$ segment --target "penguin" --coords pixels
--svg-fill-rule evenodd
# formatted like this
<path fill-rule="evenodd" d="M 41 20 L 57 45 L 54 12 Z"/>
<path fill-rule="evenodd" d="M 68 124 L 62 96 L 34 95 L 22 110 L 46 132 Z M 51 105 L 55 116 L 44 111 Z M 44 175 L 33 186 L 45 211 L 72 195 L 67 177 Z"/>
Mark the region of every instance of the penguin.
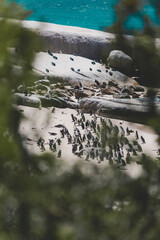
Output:
<path fill-rule="evenodd" d="M 101 86 L 102 88 L 106 88 L 107 85 L 106 82 L 103 82 Z"/>
<path fill-rule="evenodd" d="M 136 139 L 139 139 L 138 131 L 136 131 Z"/>
<path fill-rule="evenodd" d="M 61 143 L 61 141 L 58 137 L 57 142 L 59 146 Z"/>
<path fill-rule="evenodd" d="M 85 127 L 83 121 L 81 124 L 82 129 L 84 130 Z"/>
<path fill-rule="evenodd" d="M 108 73 L 110 74 L 108 75 L 113 76 L 113 73 L 111 72 Z"/>
<path fill-rule="evenodd" d="M 80 110 L 77 108 L 79 107 L 76 108 L 77 114 L 78 116 L 80 114 Z"/>
<path fill-rule="evenodd" d="M 85 121 L 85 117 L 83 112 L 81 113 L 81 117 L 83 121 L 84 123 Z"/>
<path fill-rule="evenodd" d="M 89 127 L 90 123 L 88 119 L 85 124 L 86 128 Z"/>
<path fill-rule="evenodd" d="M 82 84 L 79 80 L 79 84 L 80 88 L 83 88 Z"/>
<path fill-rule="evenodd" d="M 60 137 L 64 138 L 64 129 L 61 129 L 60 131 L 62 136 Z"/>
<path fill-rule="evenodd" d="M 40 137 L 37 142 L 37 146 L 40 146 L 41 141 L 42 137 Z"/>
<path fill-rule="evenodd" d="M 53 150 L 56 151 L 57 150 L 56 147 L 56 143 L 54 143 L 53 146 Z"/>
<path fill-rule="evenodd" d="M 117 156 L 118 154 L 118 161 L 119 163 L 122 162 L 122 156 L 120 152 L 118 152 Z"/>
<path fill-rule="evenodd" d="M 141 136 L 142 143 L 145 144 L 146 143 L 144 138 L 145 137 Z"/>
<path fill-rule="evenodd" d="M 99 153 L 98 149 L 96 149 L 95 156 L 98 160 L 99 154 Z"/>
<path fill-rule="evenodd" d="M 51 112 L 54 113 L 55 111 L 55 107 L 53 107 Z"/>
<path fill-rule="evenodd" d="M 133 148 L 132 144 L 128 143 L 130 153 L 131 152 L 133 151 Z"/>
<path fill-rule="evenodd" d="M 72 145 L 72 153 L 75 153 L 77 150 L 77 144 L 73 144 L 75 145 Z"/>
<path fill-rule="evenodd" d="M 125 131 L 123 127 L 121 125 L 120 127 L 123 135 L 125 135 Z"/>
<path fill-rule="evenodd" d="M 119 152 L 120 152 L 120 147 L 118 143 L 117 143 L 116 147 L 116 151 Z"/>
<path fill-rule="evenodd" d="M 116 151 L 114 149 L 114 153 L 115 161 L 118 161 L 118 156 Z"/>
<path fill-rule="evenodd" d="M 93 147 L 95 147 L 96 148 L 98 143 L 97 140 L 94 140 L 93 143 Z"/>
<path fill-rule="evenodd" d="M 57 156 L 59 158 L 61 158 L 61 150 L 59 150 Z"/>
<path fill-rule="evenodd" d="M 140 144 L 138 144 L 137 147 L 139 152 L 142 152 L 142 148 Z"/>
<path fill-rule="evenodd" d="M 109 118 L 108 121 L 111 127 L 113 126 L 112 122 Z"/>
<path fill-rule="evenodd" d="M 127 153 L 126 160 L 127 164 L 130 164 L 131 162 L 131 157 L 129 151 Z"/>
<path fill-rule="evenodd" d="M 90 141 L 92 136 L 91 132 L 89 131 L 87 135 L 88 140 Z"/>
<path fill-rule="evenodd" d="M 90 71 L 92 71 L 92 68 L 89 68 Z"/>
<path fill-rule="evenodd" d="M 137 156 L 137 153 L 135 149 L 133 149 L 133 156 Z"/>
<path fill-rule="evenodd" d="M 93 159 L 94 159 L 94 152 L 93 147 L 89 153 L 90 158 Z"/>
<path fill-rule="evenodd" d="M 81 151 L 83 148 L 82 142 L 79 147 L 79 151 Z"/>
<path fill-rule="evenodd" d="M 97 126 L 97 131 L 100 132 L 100 127 L 98 123 Z"/>
<path fill-rule="evenodd" d="M 101 70 L 99 69 L 97 69 L 97 72 L 101 72 Z"/>
<path fill-rule="evenodd" d="M 72 144 L 72 137 L 69 133 L 69 135 L 67 135 L 68 139 L 68 144 Z"/>
<path fill-rule="evenodd" d="M 78 153 L 78 157 L 82 157 L 83 153 L 83 149 Z"/>
<path fill-rule="evenodd" d="M 127 126 L 126 131 L 127 135 L 130 135 L 130 132 Z"/>
<path fill-rule="evenodd" d="M 76 121 L 76 117 L 72 114 L 71 113 L 72 121 L 75 122 Z"/>
<path fill-rule="evenodd" d="M 56 134 L 58 133 L 51 132 L 47 132 L 52 136 L 58 135 Z"/>
<path fill-rule="evenodd" d="M 90 110 L 90 115 L 91 117 L 93 113 L 91 109 Z"/>
<path fill-rule="evenodd" d="M 50 63 L 54 66 L 55 66 L 57 65 L 53 62 Z"/>
<path fill-rule="evenodd" d="M 69 135 L 69 132 L 67 128 L 64 128 L 64 131 L 65 135 Z"/>
<path fill-rule="evenodd" d="M 114 125 L 114 129 L 116 133 L 119 133 L 119 129 L 117 125 Z"/>
<path fill-rule="evenodd" d="M 100 155 L 100 160 L 103 161 L 104 161 L 104 156 L 102 152 Z"/>
<path fill-rule="evenodd" d="M 58 124 L 53 127 L 60 128 L 64 128 L 64 125 L 60 124 Z"/>
<path fill-rule="evenodd" d="M 57 57 L 53 55 L 53 57 L 56 61 L 58 58 Z"/>
<path fill-rule="evenodd" d="M 90 141 L 88 139 L 86 146 L 86 147 L 90 147 Z"/>
<path fill-rule="evenodd" d="M 77 84 L 74 88 L 75 90 L 79 90 L 80 88 Z"/>
<path fill-rule="evenodd" d="M 83 136 L 82 141 L 85 142 L 86 138 L 85 134 L 83 134 Z"/>
<path fill-rule="evenodd" d="M 95 82 L 97 86 L 97 87 L 101 85 L 100 84 L 98 80 L 95 80 Z"/>
<path fill-rule="evenodd" d="M 74 69 L 75 68 L 71 67 L 71 70 L 74 71 Z"/>
<path fill-rule="evenodd" d="M 47 50 L 47 52 L 50 56 L 54 56 L 53 55 L 50 50 Z"/>
<path fill-rule="evenodd" d="M 85 161 L 89 161 L 89 153 L 88 153 L 85 159 Z"/>
<path fill-rule="evenodd" d="M 54 142 L 52 138 L 50 141 L 49 139 L 49 146 L 50 150 L 53 150 L 53 142 Z"/>
<path fill-rule="evenodd" d="M 74 60 L 71 56 L 70 59 L 71 61 L 75 61 Z"/>
<path fill-rule="evenodd" d="M 42 151 L 45 151 L 45 147 L 44 146 L 45 140 L 41 137 L 40 137 L 37 142 L 37 146 L 39 146 Z"/>

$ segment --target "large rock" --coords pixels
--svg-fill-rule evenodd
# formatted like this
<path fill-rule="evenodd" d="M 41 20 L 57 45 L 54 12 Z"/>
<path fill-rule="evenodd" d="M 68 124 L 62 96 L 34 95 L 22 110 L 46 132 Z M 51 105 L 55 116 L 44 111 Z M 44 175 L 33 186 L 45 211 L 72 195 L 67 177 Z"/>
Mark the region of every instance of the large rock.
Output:
<path fill-rule="evenodd" d="M 127 55 L 123 52 L 119 50 L 115 50 L 111 51 L 107 60 L 107 64 L 111 67 L 114 68 L 119 71 L 129 76 L 131 76 L 134 68 L 133 63 L 133 61 L 131 57 Z"/>
<path fill-rule="evenodd" d="M 91 110 L 96 113 L 103 116 L 115 118 L 122 119 L 135 122 L 145 122 L 146 120 L 150 115 L 150 113 L 148 113 L 148 103 L 147 105 L 148 100 L 147 98 L 141 99 L 117 99 L 93 96 L 95 97 L 85 98 L 84 98 L 80 100 L 80 108 L 84 110 L 82 111 L 89 112 Z M 160 102 L 158 99 L 156 102 L 157 112 L 157 114 L 160 114 Z"/>
<path fill-rule="evenodd" d="M 46 47 L 51 51 L 57 53 L 62 52 L 66 54 L 74 54 L 92 59 L 98 60 L 103 59 L 105 60 L 106 56 L 108 56 L 110 51 L 113 50 L 113 41 L 116 35 L 101 31 L 83 28 L 77 27 L 67 26 L 54 24 L 50 23 L 31 21 L 21 21 L 22 25 L 26 28 L 32 29 L 32 30 L 37 32 L 40 36 L 45 44 L 44 45 L 44 51 Z"/>
<path fill-rule="evenodd" d="M 41 106 L 41 102 L 39 98 L 36 96 L 35 95 L 29 96 L 22 93 L 15 93 L 13 96 L 14 103 L 18 105 L 22 105 L 32 107 L 39 108 Z"/>
<path fill-rule="evenodd" d="M 49 107 L 66 108 L 70 108 L 75 109 L 79 107 L 79 104 L 68 99 L 60 97 L 56 97 L 48 98 L 44 96 L 38 95 L 27 95 L 20 93 L 15 93 L 13 96 L 14 104 L 21 105 L 38 108 L 43 107 Z"/>

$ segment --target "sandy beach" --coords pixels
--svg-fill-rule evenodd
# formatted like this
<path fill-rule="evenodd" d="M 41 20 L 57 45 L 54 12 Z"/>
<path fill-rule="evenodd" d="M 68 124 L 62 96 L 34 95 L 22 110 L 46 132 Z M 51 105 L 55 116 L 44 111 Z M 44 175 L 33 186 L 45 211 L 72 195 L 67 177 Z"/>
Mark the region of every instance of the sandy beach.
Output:
<path fill-rule="evenodd" d="M 77 161 L 84 161 L 86 157 L 86 154 L 80 158 L 76 156 L 76 155 L 72 153 L 72 144 L 68 144 L 67 138 L 61 138 L 60 129 L 55 127 L 55 125 L 60 124 L 66 126 L 69 131 L 72 135 L 74 131 L 74 124 L 71 117 L 71 113 L 77 116 L 76 110 L 70 109 L 60 109 L 56 108 L 54 112 L 52 112 L 52 108 L 42 108 L 41 110 L 34 108 L 20 106 L 17 108 L 21 110 L 24 117 L 20 125 L 20 131 L 24 139 L 23 143 L 30 153 L 42 154 L 42 152 L 37 145 L 37 141 L 41 136 L 45 141 L 45 150 L 50 153 L 52 152 L 49 147 L 49 139 L 56 139 L 60 138 L 62 142 L 60 146 L 57 145 L 57 151 L 53 153 L 56 157 L 59 150 L 61 149 L 62 153 L 61 158 L 65 161 L 70 165 L 74 164 Z M 143 135 L 146 142 L 145 144 L 141 144 L 141 139 L 138 140 L 142 147 L 144 153 L 150 156 L 154 157 L 158 157 L 157 151 L 158 147 L 157 139 L 158 137 L 155 133 L 150 127 L 140 124 L 136 124 L 125 121 L 111 119 L 111 121 L 119 127 L 123 126 L 124 129 L 128 128 L 133 130 L 133 133 L 129 137 L 130 140 L 135 139 L 135 131 L 138 131 L 139 136 Z M 132 164 L 125 167 L 129 172 L 131 176 L 136 177 L 141 171 L 141 166 L 136 163 L 132 163 Z M 101 167 L 105 166 L 109 164 L 109 162 L 105 160 L 99 164 L 97 160 L 91 160 L 86 162 L 87 165 L 92 163 L 97 164 Z M 90 119 L 92 118 L 89 114 L 85 114 L 86 119 Z M 51 131 L 52 132 L 56 133 L 55 137 L 50 135 Z M 98 122 L 101 120 L 98 118 Z M 82 132 L 84 131 L 79 128 Z M 116 165 L 119 167 L 119 164 Z"/>

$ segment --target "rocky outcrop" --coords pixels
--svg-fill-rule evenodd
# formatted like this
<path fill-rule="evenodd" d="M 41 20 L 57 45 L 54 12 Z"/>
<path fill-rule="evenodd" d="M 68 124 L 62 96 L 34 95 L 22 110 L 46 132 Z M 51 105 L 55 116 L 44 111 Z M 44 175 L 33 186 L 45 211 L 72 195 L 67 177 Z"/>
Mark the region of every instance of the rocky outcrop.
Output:
<path fill-rule="evenodd" d="M 32 21 L 22 21 L 23 26 L 30 29 L 35 30 L 40 36 L 43 40 L 45 44 L 45 48 L 46 48 L 53 52 L 57 53 L 61 52 L 67 54 L 74 54 L 92 59 L 98 60 L 103 59 L 105 60 L 106 56 L 108 56 L 111 50 L 113 50 L 113 44 L 114 34 L 112 34 L 96 30 L 87 29 L 78 27 L 67 26 L 54 24 L 50 23 L 43 23 Z"/>
<path fill-rule="evenodd" d="M 148 108 L 147 99 L 139 99 L 141 100 L 133 99 L 116 99 L 110 98 L 110 99 L 102 97 L 93 97 L 89 98 L 84 98 L 80 100 L 80 108 L 84 111 L 88 112 L 91 110 L 96 113 L 104 116 L 122 119 L 138 122 L 144 122 L 146 117 L 147 115 L 148 117 Z M 160 103 L 158 100 L 157 105 L 157 111 L 159 115 L 160 113 Z"/>
<path fill-rule="evenodd" d="M 107 60 L 107 64 L 111 67 L 114 68 L 119 71 L 129 76 L 131 76 L 134 68 L 133 63 L 133 61 L 131 57 L 127 55 L 123 52 L 119 50 L 115 50 L 111 51 Z"/>
<path fill-rule="evenodd" d="M 15 93 L 13 97 L 14 99 L 14 103 L 18 105 L 22 105 L 32 107 L 38 108 L 43 107 L 50 107 L 65 108 L 69 108 L 76 109 L 78 106 L 78 104 L 74 102 L 69 100 L 69 99 L 58 97 L 48 97 L 37 95 L 26 95 L 22 93 Z"/>
<path fill-rule="evenodd" d="M 26 96 L 25 94 L 21 93 L 16 93 L 13 95 L 14 101 L 14 103 L 18 105 L 22 105 L 26 106 L 39 108 L 41 106 L 41 102 L 39 98 L 38 97 L 34 95 L 35 96 Z"/>

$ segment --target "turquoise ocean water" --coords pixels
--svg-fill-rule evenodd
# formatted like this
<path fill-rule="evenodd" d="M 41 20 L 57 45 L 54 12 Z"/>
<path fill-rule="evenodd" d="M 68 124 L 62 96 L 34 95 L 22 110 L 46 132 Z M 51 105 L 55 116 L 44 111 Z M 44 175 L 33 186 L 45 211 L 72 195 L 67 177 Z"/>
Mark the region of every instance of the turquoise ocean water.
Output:
<path fill-rule="evenodd" d="M 33 20 L 59 24 L 72 26 L 76 26 L 93 29 L 102 30 L 107 26 L 109 26 L 115 21 L 116 17 L 114 6 L 119 0 L 14 0 L 18 3 L 22 5 L 25 9 L 33 11 L 32 15 L 27 20 Z M 131 16 L 128 20 L 126 24 L 129 29 L 138 29 L 142 28 L 143 24 L 138 15 L 136 16 Z M 156 13 L 156 10 L 149 5 L 146 5 L 144 11 L 145 13 L 149 14 L 153 21 L 160 24 L 160 21 Z"/>

